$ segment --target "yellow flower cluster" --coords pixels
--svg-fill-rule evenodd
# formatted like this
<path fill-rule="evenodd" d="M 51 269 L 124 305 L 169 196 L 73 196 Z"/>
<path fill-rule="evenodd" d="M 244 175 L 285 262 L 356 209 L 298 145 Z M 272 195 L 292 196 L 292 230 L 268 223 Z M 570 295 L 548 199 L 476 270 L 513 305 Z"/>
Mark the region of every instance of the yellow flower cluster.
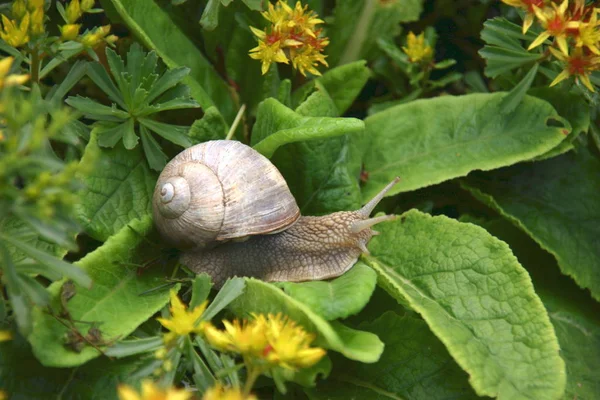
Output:
<path fill-rule="evenodd" d="M 14 59 L 13 57 L 6 57 L 0 61 L 0 90 L 6 87 L 22 85 L 29 80 L 29 75 L 25 74 L 17 75 L 8 75 L 10 68 L 13 63 Z"/>
<path fill-rule="evenodd" d="M 433 58 L 433 50 L 431 46 L 425 42 L 424 32 L 417 36 L 413 32 L 409 32 L 407 36 L 407 46 L 402 48 L 405 53 L 409 58 L 410 62 L 415 63 L 428 64 Z"/>
<path fill-rule="evenodd" d="M 288 64 L 291 59 L 292 66 L 305 76 L 307 72 L 316 75 L 321 75 L 316 67 L 320 64 L 328 66 L 325 57 L 322 53 L 325 47 L 330 43 L 326 37 L 320 37 L 322 29 L 315 27 L 324 22 L 312 11 L 308 11 L 308 6 L 304 6 L 298 1 L 293 9 L 283 0 L 279 0 L 276 5 L 269 3 L 268 10 L 261 14 L 269 21 L 270 26 L 263 31 L 250 26 L 253 33 L 258 39 L 258 46 L 250 50 L 250 57 L 262 61 L 262 74 L 266 74 L 273 62 Z"/>
<path fill-rule="evenodd" d="M 226 388 L 219 383 L 212 387 L 206 392 L 202 398 L 202 400 L 258 400 L 256 396 L 252 395 L 253 394 L 246 395 L 238 388 Z"/>
<path fill-rule="evenodd" d="M 260 315 L 254 315 L 254 319 L 241 322 L 235 319 L 232 324 L 228 321 L 223 321 L 225 329 L 221 331 L 208 323 L 205 328 L 204 333 L 209 343 L 218 350 L 241 354 L 244 358 L 254 360 L 254 362 L 264 362 L 268 365 L 279 366 L 292 370 L 309 367 L 318 362 L 325 354 L 325 349 L 310 347 L 310 343 L 314 340 L 314 336 L 308 333 L 301 327 L 281 314 L 276 315 L 270 314 L 268 316 Z"/>
<path fill-rule="evenodd" d="M 553 86 L 567 78 L 574 76 L 576 80 L 581 81 L 591 92 L 595 91 L 589 77 L 592 71 L 600 70 L 600 34 L 598 16 L 599 9 L 585 4 L 585 0 L 565 0 L 561 2 L 546 0 L 501 0 L 506 4 L 523 9 L 526 13 L 523 25 L 523 33 L 527 31 L 536 20 L 544 30 L 531 44 L 529 50 L 542 45 L 549 37 L 554 39 L 549 50 L 552 55 L 563 64 L 564 69 L 549 86 Z"/>
<path fill-rule="evenodd" d="M 120 400 L 187 400 L 192 397 L 192 393 L 182 389 L 169 388 L 165 390 L 161 389 L 151 381 L 147 380 L 143 380 L 141 386 L 141 392 L 139 393 L 131 387 L 127 385 L 118 385 L 118 395 Z"/>
<path fill-rule="evenodd" d="M 93 48 L 105 40 L 109 43 L 114 43 L 118 38 L 114 35 L 108 35 L 110 32 L 110 25 L 100 26 L 86 33 L 80 37 L 79 36 L 81 25 L 77 23 L 84 13 L 89 12 L 93 8 L 95 1 L 93 0 L 72 0 L 67 6 L 64 13 L 64 17 L 66 21 L 65 25 L 60 26 L 61 36 L 61 40 L 77 40 L 85 46 L 91 48 Z"/>
<path fill-rule="evenodd" d="M 165 343 L 170 343 L 180 336 L 186 336 L 192 333 L 200 333 L 204 330 L 205 322 L 198 321 L 206 308 L 208 301 L 207 301 L 190 311 L 182 302 L 177 295 L 175 291 L 171 291 L 170 296 L 171 308 L 170 306 L 171 315 L 171 319 L 163 318 L 157 318 L 157 321 L 170 331 L 164 338 Z"/>
<path fill-rule="evenodd" d="M 0 31 L 0 38 L 13 47 L 20 47 L 28 43 L 32 37 L 36 37 L 45 33 L 44 20 L 45 22 L 44 0 L 15 0 L 11 7 L 11 15 L 13 20 L 2 14 L 2 31 Z"/>

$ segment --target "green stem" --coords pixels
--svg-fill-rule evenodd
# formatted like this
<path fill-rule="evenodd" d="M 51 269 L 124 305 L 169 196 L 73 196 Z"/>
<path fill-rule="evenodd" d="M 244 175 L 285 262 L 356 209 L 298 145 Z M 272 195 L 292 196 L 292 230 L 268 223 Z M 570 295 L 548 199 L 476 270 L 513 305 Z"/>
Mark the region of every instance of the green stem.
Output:
<path fill-rule="evenodd" d="M 31 74 L 31 81 L 35 83 L 39 83 L 40 58 L 39 55 L 38 48 L 39 47 L 35 46 L 32 52 Z"/>
<path fill-rule="evenodd" d="M 364 6 L 357 23 L 355 31 L 348 42 L 339 62 L 339 65 L 345 64 L 356 60 L 359 56 L 368 32 L 369 26 L 376 9 L 377 0 L 364 0 Z"/>
<path fill-rule="evenodd" d="M 237 128 L 242 118 L 246 108 L 246 104 L 243 104 L 240 108 L 233 122 L 227 135 L 225 139 L 227 140 L 231 140 L 234 135 Z"/>
<path fill-rule="evenodd" d="M 247 371 L 248 373 L 246 382 L 244 386 L 243 393 L 244 391 L 244 397 L 246 397 L 250 395 L 251 391 L 256 380 L 260 375 L 261 373 L 260 369 L 255 367 L 250 364 L 247 363 Z"/>

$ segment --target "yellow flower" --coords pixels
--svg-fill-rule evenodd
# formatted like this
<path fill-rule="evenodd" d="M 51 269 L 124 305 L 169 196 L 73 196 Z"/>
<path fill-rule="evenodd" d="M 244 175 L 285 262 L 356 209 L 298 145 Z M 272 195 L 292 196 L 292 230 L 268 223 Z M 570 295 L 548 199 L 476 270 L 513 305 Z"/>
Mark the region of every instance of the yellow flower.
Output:
<path fill-rule="evenodd" d="M 30 21 L 30 16 L 27 12 L 19 24 L 18 25 L 16 20 L 10 20 L 4 15 L 2 15 L 3 30 L 0 34 L 0 38 L 10 45 L 10 46 L 17 47 L 21 46 L 29 42 L 30 38 L 28 33 Z"/>
<path fill-rule="evenodd" d="M 84 12 L 88 12 L 94 5 L 95 1 L 93 0 L 82 0 L 81 3 L 81 10 Z"/>
<path fill-rule="evenodd" d="M 1 390 L 0 391 L 0 400 L 6 400 L 8 399 L 8 395 L 5 391 Z"/>
<path fill-rule="evenodd" d="M 188 392 L 183 389 L 170 388 L 166 390 L 162 390 L 151 381 L 147 380 L 143 380 L 141 385 L 142 391 L 138 394 L 132 387 L 125 385 L 119 385 L 117 389 L 119 398 L 121 400 L 187 400 L 192 397 L 192 393 Z"/>
<path fill-rule="evenodd" d="M 415 36 L 413 32 L 409 32 L 407 39 L 407 46 L 402 48 L 405 53 L 409 58 L 410 61 L 414 63 L 428 63 L 433 57 L 433 49 L 429 45 L 425 43 L 424 32 L 417 36 Z"/>
<path fill-rule="evenodd" d="M 547 8 L 541 9 L 535 6 L 533 7 L 534 11 L 542 26 L 545 30 L 532 42 L 528 49 L 528 51 L 540 45 L 552 35 L 555 39 L 560 50 L 566 55 L 568 54 L 567 31 L 570 28 L 578 28 L 578 22 L 572 21 L 570 22 L 566 14 L 568 7 L 568 0 L 564 0 L 558 7 L 554 2 L 551 8 Z"/>
<path fill-rule="evenodd" d="M 157 321 L 170 331 L 165 337 L 165 342 L 170 342 L 178 336 L 183 336 L 188 335 L 191 333 L 201 333 L 206 323 L 198 321 L 200 317 L 206 308 L 208 301 L 206 301 L 189 312 L 186 307 L 180 300 L 175 291 L 171 291 L 170 294 L 171 308 L 170 306 L 171 315 L 171 319 L 157 318 Z"/>
<path fill-rule="evenodd" d="M 30 30 L 31 34 L 36 35 L 40 35 L 45 32 L 44 21 L 44 8 L 36 8 L 31 14 L 31 25 Z"/>
<path fill-rule="evenodd" d="M 71 0 L 65 11 L 67 21 L 70 25 L 74 23 L 82 16 L 83 12 L 82 12 L 79 0 Z"/>
<path fill-rule="evenodd" d="M 11 331 L 5 330 L 0 330 L 0 342 L 8 341 L 13 339 L 13 336 Z"/>
<path fill-rule="evenodd" d="M 270 36 L 264 40 L 260 40 L 257 47 L 251 49 L 249 54 L 251 58 L 259 60 L 262 62 L 261 71 L 263 75 L 267 73 L 270 67 L 271 63 L 276 62 L 288 64 L 288 60 L 284 52 L 280 46 L 282 41 L 278 40 L 273 41 L 274 37 Z"/>
<path fill-rule="evenodd" d="M 326 353 L 322 348 L 311 348 L 310 343 L 314 340 L 314 336 L 306 332 L 302 327 L 298 326 L 295 322 L 280 314 L 275 316 L 270 314 L 267 321 L 267 337 L 272 350 L 267 353 L 266 357 L 270 362 L 289 369 L 306 368 L 311 366 L 318 362 Z"/>
<path fill-rule="evenodd" d="M 79 34 L 79 29 L 80 31 L 81 24 L 67 24 L 60 27 L 61 34 L 61 38 L 64 40 L 75 40 Z"/>
<path fill-rule="evenodd" d="M 523 24 L 523 33 L 526 33 L 533 23 L 534 19 L 534 6 L 540 8 L 544 6 L 545 0 L 501 0 L 505 3 L 509 5 L 514 7 L 519 8 L 526 10 L 526 13 Z"/>
<path fill-rule="evenodd" d="M 204 334 L 209 343 L 214 347 L 222 351 L 228 351 L 238 353 L 247 356 L 262 358 L 264 350 L 268 347 L 268 342 L 265 333 L 265 328 L 264 321 L 257 320 L 240 322 L 239 320 L 234 320 L 232 324 L 228 321 L 222 321 L 225 327 L 224 331 L 216 329 L 212 324 L 208 324 L 205 328 Z"/>
<path fill-rule="evenodd" d="M 18 19 L 22 19 L 25 15 L 27 11 L 27 8 L 25 0 L 15 0 L 12 4 L 11 11 L 13 19 L 14 18 Z"/>
<path fill-rule="evenodd" d="M 312 11 L 298 1 L 293 9 L 284 1 L 280 0 L 274 5 L 269 3 L 268 10 L 262 13 L 263 17 L 271 23 L 264 31 L 251 27 L 252 31 L 258 40 L 258 46 L 250 50 L 250 57 L 262 61 L 262 74 L 266 73 L 273 62 L 286 64 L 291 60 L 292 66 L 305 76 L 307 71 L 316 75 L 321 75 L 315 67 L 320 63 L 327 66 L 322 53 L 329 42 L 327 38 L 320 37 L 321 30 L 315 27 L 324 22 Z"/>
<path fill-rule="evenodd" d="M 84 46 L 92 48 L 96 47 L 99 44 L 104 40 L 110 31 L 110 25 L 105 25 L 107 26 L 102 26 L 97 28 L 93 31 L 87 33 L 81 38 L 81 42 Z"/>
<path fill-rule="evenodd" d="M 28 6 L 29 10 L 33 12 L 33 11 L 44 8 L 45 2 L 44 0 L 28 0 Z"/>
<path fill-rule="evenodd" d="M 243 393 L 239 388 L 227 388 L 223 387 L 219 382 L 208 390 L 207 390 L 201 400 L 257 400 L 257 397 L 251 394 L 246 396 Z"/>
<path fill-rule="evenodd" d="M 590 80 L 589 75 L 592 71 L 600 69 L 600 57 L 596 56 L 586 55 L 581 48 L 576 48 L 570 56 L 562 53 L 550 47 L 549 49 L 554 56 L 565 64 L 565 68 L 554 80 L 550 85 L 551 87 L 568 78 L 571 76 L 575 76 L 575 78 L 583 83 L 590 91 L 594 92 L 595 90 Z"/>
<path fill-rule="evenodd" d="M 579 25 L 578 35 L 576 35 L 576 47 L 586 47 L 595 54 L 600 55 L 600 48 L 598 47 L 600 40 L 600 32 L 598 29 L 598 17 L 597 19 L 598 10 L 594 9 L 588 22 L 581 22 Z"/>
<path fill-rule="evenodd" d="M 30 75 L 11 75 L 7 76 L 14 59 L 13 57 L 6 57 L 0 61 L 0 89 L 3 89 L 5 87 L 21 85 L 28 81 Z"/>

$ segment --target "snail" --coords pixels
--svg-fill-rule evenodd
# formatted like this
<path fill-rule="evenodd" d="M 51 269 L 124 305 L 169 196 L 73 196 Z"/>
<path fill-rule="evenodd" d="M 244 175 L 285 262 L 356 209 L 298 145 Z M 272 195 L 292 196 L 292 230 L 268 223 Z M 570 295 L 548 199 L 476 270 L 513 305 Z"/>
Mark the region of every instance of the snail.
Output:
<path fill-rule="evenodd" d="M 299 281 L 328 279 L 341 275 L 352 267 L 362 253 L 369 253 L 366 246 L 371 237 L 378 233 L 370 228 L 377 223 L 395 218 L 392 214 L 369 219 L 370 213 L 389 190 L 398 182 L 398 177 L 359 210 L 337 212 L 323 216 L 300 216 L 300 211 L 282 175 L 266 157 L 240 142 L 227 140 L 214 140 L 193 146 L 183 151 L 171 160 L 160 174 L 153 196 L 153 213 L 155 224 L 160 234 L 169 244 L 182 250 L 180 262 L 196 273 L 208 273 L 217 287 L 221 286 L 227 278 L 234 276 L 249 276 L 268 281 Z"/>

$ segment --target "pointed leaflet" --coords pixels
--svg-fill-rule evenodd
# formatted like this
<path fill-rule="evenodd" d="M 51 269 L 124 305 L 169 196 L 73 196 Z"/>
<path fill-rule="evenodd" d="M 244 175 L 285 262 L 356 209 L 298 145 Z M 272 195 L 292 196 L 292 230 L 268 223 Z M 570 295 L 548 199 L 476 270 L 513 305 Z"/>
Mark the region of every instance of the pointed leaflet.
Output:
<path fill-rule="evenodd" d="M 481 228 L 444 217 L 432 217 L 414 210 L 406 213 L 397 221 L 378 225 L 381 235 L 372 239 L 369 246 L 372 255 L 366 257 L 368 263 L 378 272 L 381 284 L 392 296 L 406 299 L 414 310 L 419 312 L 435 335 L 443 342 L 455 360 L 470 376 L 469 382 L 478 394 L 507 399 L 527 398 L 536 399 L 559 399 L 564 392 L 566 376 L 564 363 L 558 353 L 559 347 L 553 328 L 541 302 L 535 293 L 528 274 L 520 265 L 505 243 L 495 238 Z"/>
<path fill-rule="evenodd" d="M 118 339 L 126 336 L 161 308 L 168 302 L 169 290 L 154 291 L 143 296 L 139 295 L 164 283 L 164 268 L 147 269 L 139 277 L 135 268 L 123 264 L 134 262 L 139 262 L 157 256 L 155 247 L 147 244 L 145 237 L 152 229 L 152 220 L 149 216 L 133 221 L 107 240 L 103 245 L 76 263 L 88 273 L 93 280 L 92 289 L 86 289 L 76 285 L 76 294 L 68 301 L 67 306 L 73 320 L 89 322 L 75 324 L 85 335 L 92 322 L 96 322 L 104 340 Z M 85 347 L 79 354 L 65 345 L 66 327 L 50 315 L 39 309 L 34 309 L 34 329 L 28 339 L 38 360 L 46 366 L 64 367 L 80 365 L 100 355 L 99 351 L 91 347 Z M 60 308 L 60 294 L 63 281 L 50 285 L 49 290 L 52 297 L 51 307 L 58 315 Z"/>
<path fill-rule="evenodd" d="M 343 400 L 352 398 L 371 399 L 382 398 L 414 400 L 447 399 L 453 398 L 468 399 L 479 399 L 468 384 L 468 376 L 454 361 L 444 346 L 429 329 L 423 320 L 407 315 L 402 317 L 389 310 L 374 321 L 360 324 L 361 329 L 377 334 L 387 346 L 378 363 L 367 365 L 334 358 L 334 369 L 329 379 L 313 390 L 307 390 L 310 399 L 318 399 Z"/>
<path fill-rule="evenodd" d="M 101 2 L 105 9 L 111 9 L 116 10 L 125 23 L 138 38 L 149 48 L 155 50 L 168 67 L 172 69 L 182 66 L 190 67 L 191 73 L 182 81 L 190 86 L 193 98 L 205 109 L 215 104 L 227 120 L 233 120 L 235 113 L 230 93 L 226 83 L 222 80 L 202 53 L 185 34 L 170 18 L 168 9 L 159 4 L 154 0 L 143 1 L 129 0 L 102 0 Z"/>
<path fill-rule="evenodd" d="M 497 210 L 511 222 L 529 234 L 543 248 L 555 256 L 562 272 L 572 277 L 580 287 L 589 289 L 596 300 L 600 300 L 600 233 L 598 200 L 600 196 L 600 160 L 588 150 L 582 147 L 576 152 L 571 152 L 545 161 L 518 165 L 490 173 L 473 175 L 464 181 L 464 186 L 480 200 Z"/>
<path fill-rule="evenodd" d="M 402 180 L 388 195 L 413 190 L 442 182 L 446 180 L 466 175 L 474 169 L 489 170 L 527 160 L 544 153 L 559 144 L 570 130 L 569 123 L 558 115 L 554 108 L 547 102 L 528 96 L 524 98 L 518 108 L 510 113 L 502 114 L 497 111 L 506 93 L 474 94 L 456 97 L 448 96 L 416 101 L 393 107 L 368 117 L 365 122 L 371 145 L 365 156 L 364 164 L 368 179 L 364 188 L 363 198 L 369 199 L 395 177 L 400 176 Z M 549 126 L 549 121 L 555 122 L 564 126 Z"/>
<path fill-rule="evenodd" d="M 83 180 L 85 187 L 81 193 L 81 201 L 76 210 L 78 220 L 82 225 L 86 233 L 98 240 L 104 241 L 117 232 L 130 221 L 151 214 L 150 201 L 158 175 L 150 170 L 140 148 L 129 151 L 120 144 L 109 150 L 98 147 L 96 134 L 93 134 L 87 146 L 81 161 L 82 165 L 86 171 Z"/>
<path fill-rule="evenodd" d="M 336 322 L 331 324 L 326 321 L 305 305 L 289 296 L 275 286 L 255 279 L 245 278 L 246 284 L 244 293 L 227 306 L 237 317 L 247 318 L 253 313 L 283 313 L 303 327 L 308 331 L 317 335 L 316 345 L 342 353 L 347 358 L 367 363 L 371 363 L 378 360 L 383 350 L 383 344 L 375 335 L 365 332 L 354 330 Z"/>

